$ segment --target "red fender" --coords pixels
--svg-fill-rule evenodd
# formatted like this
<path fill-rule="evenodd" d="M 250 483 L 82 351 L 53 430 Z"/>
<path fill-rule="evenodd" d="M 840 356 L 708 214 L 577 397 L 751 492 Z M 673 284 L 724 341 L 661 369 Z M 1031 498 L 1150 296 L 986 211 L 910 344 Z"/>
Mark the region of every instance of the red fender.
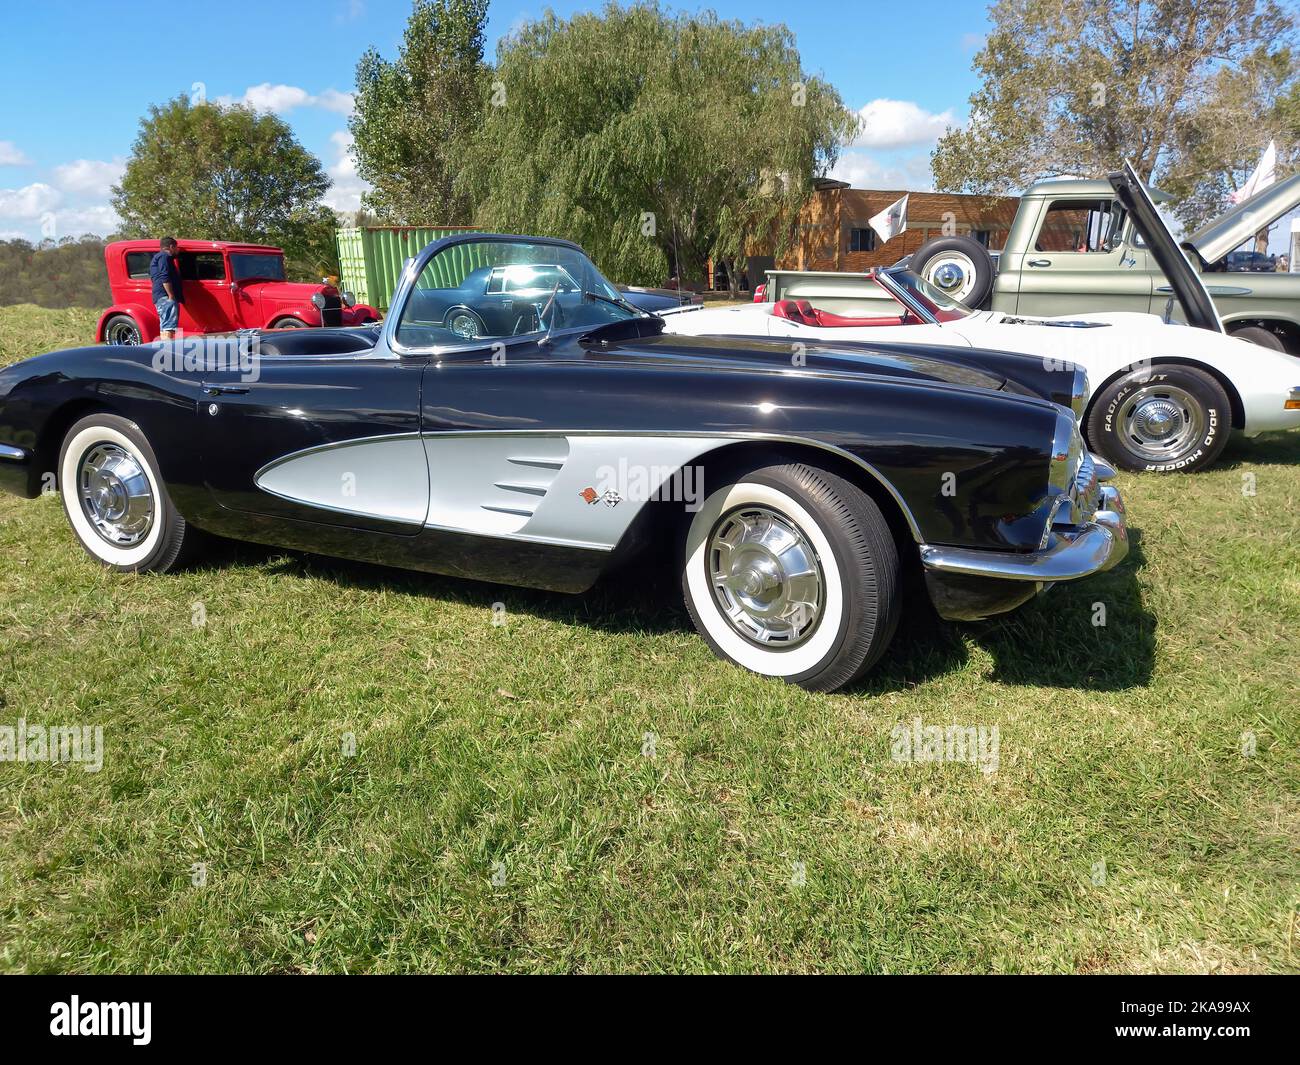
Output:
<path fill-rule="evenodd" d="M 107 320 L 114 315 L 124 314 L 133 319 L 140 332 L 141 343 L 148 343 L 157 339 L 159 334 L 159 320 L 156 310 L 152 305 L 143 303 L 125 303 L 111 306 L 101 313 L 97 323 L 95 339 L 98 344 L 104 342 L 104 330 Z"/>
<path fill-rule="evenodd" d="M 342 322 L 344 326 L 351 326 L 360 325 L 371 319 L 381 322 L 383 315 L 379 310 L 369 305 L 359 303 L 343 309 Z"/>

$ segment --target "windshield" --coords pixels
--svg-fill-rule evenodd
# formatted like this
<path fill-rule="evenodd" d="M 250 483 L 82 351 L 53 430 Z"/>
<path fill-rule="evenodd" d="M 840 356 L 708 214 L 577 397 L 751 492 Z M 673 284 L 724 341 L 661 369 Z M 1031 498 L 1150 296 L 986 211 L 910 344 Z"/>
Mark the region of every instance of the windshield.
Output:
<path fill-rule="evenodd" d="M 578 328 L 590 329 L 613 322 L 645 316 L 626 302 L 582 251 L 565 246 L 525 240 L 476 240 L 449 245 L 431 257 L 421 270 L 397 321 L 396 337 L 400 346 L 421 349 L 526 336 L 542 332 Z"/>
<path fill-rule="evenodd" d="M 973 309 L 949 296 L 936 286 L 907 269 L 894 267 L 885 272 L 890 280 L 900 288 L 908 296 L 940 322 L 947 322 L 961 320 L 975 313 Z"/>
<path fill-rule="evenodd" d="M 255 253 L 231 253 L 230 260 L 233 279 L 237 281 L 255 278 L 281 281 L 285 280 L 285 273 L 283 257 L 278 255 Z"/>

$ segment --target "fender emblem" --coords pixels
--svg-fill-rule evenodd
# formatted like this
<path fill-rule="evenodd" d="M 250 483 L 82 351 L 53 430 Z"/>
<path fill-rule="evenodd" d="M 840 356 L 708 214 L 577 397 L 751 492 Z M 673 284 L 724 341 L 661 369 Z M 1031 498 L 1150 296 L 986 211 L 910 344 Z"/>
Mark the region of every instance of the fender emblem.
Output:
<path fill-rule="evenodd" d="M 603 500 L 608 508 L 616 507 L 623 498 L 614 490 L 609 490 L 599 495 L 593 487 L 587 487 L 578 494 L 589 505 L 594 505 Z"/>

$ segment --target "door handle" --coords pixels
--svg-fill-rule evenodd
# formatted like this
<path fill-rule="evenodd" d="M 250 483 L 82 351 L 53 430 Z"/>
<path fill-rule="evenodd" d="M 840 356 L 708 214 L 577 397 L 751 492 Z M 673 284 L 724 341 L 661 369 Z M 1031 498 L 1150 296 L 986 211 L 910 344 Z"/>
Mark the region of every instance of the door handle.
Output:
<path fill-rule="evenodd" d="M 1034 260 L 1028 260 L 1027 265 L 1031 267 L 1048 267 L 1052 264 L 1050 259 L 1036 259 Z"/>
<path fill-rule="evenodd" d="M 205 385 L 202 390 L 205 394 L 210 396 L 225 395 L 241 395 L 249 393 L 249 388 L 241 386 L 213 385 Z"/>

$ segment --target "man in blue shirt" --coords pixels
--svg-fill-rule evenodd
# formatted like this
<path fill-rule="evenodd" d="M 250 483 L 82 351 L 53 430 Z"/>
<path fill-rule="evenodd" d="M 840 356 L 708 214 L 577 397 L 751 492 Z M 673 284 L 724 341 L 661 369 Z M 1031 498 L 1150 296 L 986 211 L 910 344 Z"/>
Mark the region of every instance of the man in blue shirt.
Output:
<path fill-rule="evenodd" d="M 178 249 L 177 241 L 173 237 L 167 236 L 160 240 L 160 251 L 153 256 L 149 271 L 152 284 L 152 297 L 160 320 L 160 339 L 173 340 L 178 323 L 179 306 L 183 300 L 180 272 L 176 260 Z"/>

